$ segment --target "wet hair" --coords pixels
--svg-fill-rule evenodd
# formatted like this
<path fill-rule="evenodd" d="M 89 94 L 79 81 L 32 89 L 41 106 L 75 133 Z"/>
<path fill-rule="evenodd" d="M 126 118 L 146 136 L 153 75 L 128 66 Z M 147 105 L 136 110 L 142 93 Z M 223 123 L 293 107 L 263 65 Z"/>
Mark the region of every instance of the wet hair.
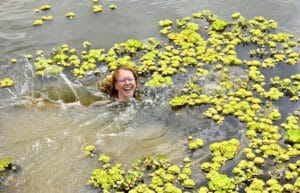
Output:
<path fill-rule="evenodd" d="M 134 68 L 126 66 L 119 66 L 118 68 L 113 71 L 112 75 L 107 76 L 102 82 L 98 83 L 99 90 L 100 90 L 105 93 L 106 93 L 112 97 L 117 98 L 118 96 L 118 92 L 115 88 L 115 84 L 117 83 L 117 79 L 119 71 L 122 70 L 126 70 L 131 71 L 134 77 L 136 83 L 137 85 L 138 78 L 136 70 Z"/>

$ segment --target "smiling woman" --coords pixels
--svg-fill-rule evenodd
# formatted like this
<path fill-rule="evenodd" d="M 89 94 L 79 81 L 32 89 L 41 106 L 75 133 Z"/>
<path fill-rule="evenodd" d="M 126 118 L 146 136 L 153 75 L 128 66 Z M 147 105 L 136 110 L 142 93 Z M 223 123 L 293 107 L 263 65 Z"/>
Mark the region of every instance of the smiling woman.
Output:
<path fill-rule="evenodd" d="M 125 101 L 134 96 L 137 85 L 137 76 L 134 70 L 130 68 L 126 67 L 118 67 L 120 68 L 116 69 L 113 75 L 113 89 L 117 96 L 118 100 L 123 101 Z"/>
<path fill-rule="evenodd" d="M 110 96 L 115 98 L 119 100 L 120 101 L 126 101 L 130 98 L 135 97 L 135 94 L 137 86 L 137 74 L 134 69 L 126 66 L 119 66 L 113 73 L 111 77 L 109 77 L 105 80 L 100 83 L 99 88 L 102 91 L 109 94 Z"/>

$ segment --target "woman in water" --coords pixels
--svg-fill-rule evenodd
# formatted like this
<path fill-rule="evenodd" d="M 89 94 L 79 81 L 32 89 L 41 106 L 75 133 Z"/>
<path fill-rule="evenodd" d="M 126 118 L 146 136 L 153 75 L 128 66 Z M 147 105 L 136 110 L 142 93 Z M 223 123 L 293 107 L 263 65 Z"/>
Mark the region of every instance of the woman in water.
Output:
<path fill-rule="evenodd" d="M 124 66 L 121 66 L 116 69 L 112 75 L 111 90 L 110 96 L 114 97 L 120 101 L 126 101 L 130 98 L 131 98 L 135 97 L 135 93 L 137 86 L 137 75 L 135 71 L 132 68 Z"/>
<path fill-rule="evenodd" d="M 99 89 L 103 92 L 116 99 L 119 101 L 127 101 L 131 98 L 135 98 L 135 95 L 137 87 L 137 74 L 135 70 L 134 69 L 127 66 L 120 66 L 113 72 L 112 76 L 107 78 L 99 84 Z M 108 103 L 108 101 L 97 101 L 93 103 L 92 102 L 91 106 L 100 106 Z"/>

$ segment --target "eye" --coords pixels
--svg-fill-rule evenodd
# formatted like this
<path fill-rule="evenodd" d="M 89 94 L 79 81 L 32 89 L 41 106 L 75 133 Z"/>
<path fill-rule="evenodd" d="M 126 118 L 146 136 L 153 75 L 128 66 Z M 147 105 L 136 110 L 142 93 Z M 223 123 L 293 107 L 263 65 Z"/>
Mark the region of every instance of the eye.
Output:
<path fill-rule="evenodd" d="M 135 78 L 126 77 L 128 78 L 119 79 L 118 81 L 121 83 L 125 83 L 127 79 L 128 82 L 132 82 L 134 79 Z"/>

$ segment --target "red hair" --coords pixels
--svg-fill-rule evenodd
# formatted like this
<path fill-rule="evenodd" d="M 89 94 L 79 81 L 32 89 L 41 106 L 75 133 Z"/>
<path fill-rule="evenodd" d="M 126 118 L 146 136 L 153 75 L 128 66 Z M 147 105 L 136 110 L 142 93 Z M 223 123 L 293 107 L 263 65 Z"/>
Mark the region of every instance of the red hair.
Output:
<path fill-rule="evenodd" d="M 118 92 L 115 88 L 115 84 L 117 83 L 117 79 L 119 71 L 122 70 L 126 70 L 132 72 L 133 75 L 136 83 L 137 83 L 137 81 L 138 77 L 136 72 L 135 69 L 132 68 L 127 66 L 119 66 L 118 68 L 114 70 L 112 75 L 106 78 L 98 85 L 100 90 L 108 94 L 112 97 L 118 98 Z"/>

